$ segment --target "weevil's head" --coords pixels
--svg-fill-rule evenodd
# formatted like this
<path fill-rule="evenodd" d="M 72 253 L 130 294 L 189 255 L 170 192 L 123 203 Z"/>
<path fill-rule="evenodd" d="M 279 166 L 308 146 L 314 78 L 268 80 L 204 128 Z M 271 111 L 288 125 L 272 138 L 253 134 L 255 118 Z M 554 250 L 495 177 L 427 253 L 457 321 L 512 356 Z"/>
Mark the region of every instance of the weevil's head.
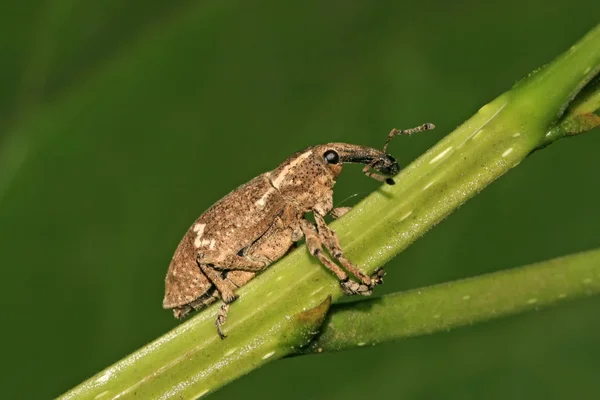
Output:
<path fill-rule="evenodd" d="M 367 147 L 343 143 L 330 143 L 307 148 L 293 155 L 277 168 L 267 174 L 272 186 L 287 200 L 306 212 L 313 210 L 326 213 L 333 207 L 332 200 L 333 193 L 332 189 L 342 169 L 343 163 L 360 163 L 365 165 L 363 171 L 366 175 L 389 184 L 395 184 L 391 177 L 399 172 L 400 168 L 396 160 L 391 156 L 383 151 Z"/>
<path fill-rule="evenodd" d="M 391 177 L 399 172 L 400 168 L 396 160 L 390 155 L 380 150 L 363 146 L 343 143 L 331 143 L 310 147 L 298 152 L 290 157 L 276 169 L 269 173 L 270 180 L 273 186 L 281 191 L 288 191 L 293 192 L 308 191 L 317 186 L 333 187 L 337 178 L 341 172 L 343 163 L 359 163 L 365 165 L 363 171 L 366 175 L 389 184 L 395 183 Z"/>

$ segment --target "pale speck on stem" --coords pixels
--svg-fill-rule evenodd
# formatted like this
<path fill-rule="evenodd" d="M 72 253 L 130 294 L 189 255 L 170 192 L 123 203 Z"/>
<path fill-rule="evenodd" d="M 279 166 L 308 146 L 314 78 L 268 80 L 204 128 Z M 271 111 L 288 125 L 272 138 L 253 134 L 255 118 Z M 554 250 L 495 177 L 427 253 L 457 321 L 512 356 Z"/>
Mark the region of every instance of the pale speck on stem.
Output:
<path fill-rule="evenodd" d="M 465 295 L 464 297 L 463 295 L 463 300 L 468 300 L 472 297 L 469 295 Z"/>
<path fill-rule="evenodd" d="M 532 298 L 528 300 L 527 303 L 530 304 L 534 304 L 538 302 L 538 299 L 536 298 Z"/>
<path fill-rule="evenodd" d="M 275 354 L 275 351 L 272 351 L 268 353 L 261 358 L 264 360 L 265 360 L 269 358 Z"/>
<path fill-rule="evenodd" d="M 511 147 L 509 148 L 505 151 L 502 153 L 502 157 L 505 157 L 509 155 L 513 150 L 513 148 Z"/>
<path fill-rule="evenodd" d="M 233 348 L 231 349 L 224 354 L 225 357 L 227 357 L 231 355 L 236 352 L 237 348 Z"/>
<path fill-rule="evenodd" d="M 471 138 L 473 140 L 478 138 L 483 131 L 483 129 L 481 129 L 475 133 Z"/>
<path fill-rule="evenodd" d="M 404 221 L 406 219 L 411 215 L 413 211 L 412 210 L 410 211 L 405 214 L 400 218 L 400 222 Z"/>
<path fill-rule="evenodd" d="M 453 148 L 454 147 L 450 146 L 441 152 L 430 161 L 429 164 L 432 164 L 440 160 L 452 150 Z"/>
<path fill-rule="evenodd" d="M 424 186 L 422 190 L 424 191 L 428 189 L 431 185 L 432 186 L 435 181 L 434 180 L 430 182 Z"/>

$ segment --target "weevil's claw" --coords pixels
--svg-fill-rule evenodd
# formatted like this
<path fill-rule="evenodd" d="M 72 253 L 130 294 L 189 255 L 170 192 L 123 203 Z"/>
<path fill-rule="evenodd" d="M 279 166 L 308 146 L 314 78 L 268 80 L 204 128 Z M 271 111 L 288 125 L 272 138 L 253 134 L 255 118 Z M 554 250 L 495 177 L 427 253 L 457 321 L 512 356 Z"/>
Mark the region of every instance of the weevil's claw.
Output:
<path fill-rule="evenodd" d="M 217 317 L 215 321 L 215 325 L 217 330 L 217 332 L 220 338 L 223 339 L 227 337 L 223 332 L 222 329 L 222 325 L 226 324 L 227 318 L 227 314 L 229 310 L 229 304 L 225 303 L 220 307 Z"/>
<path fill-rule="evenodd" d="M 383 278 L 386 274 L 386 272 L 383 268 L 379 268 L 375 270 L 375 271 L 371 276 L 371 287 L 382 284 L 383 282 Z"/>
<path fill-rule="evenodd" d="M 346 280 L 348 281 L 339 282 L 345 294 L 350 295 L 361 295 L 368 296 L 372 294 L 372 288 L 364 284 L 359 283 L 351 280 Z"/>

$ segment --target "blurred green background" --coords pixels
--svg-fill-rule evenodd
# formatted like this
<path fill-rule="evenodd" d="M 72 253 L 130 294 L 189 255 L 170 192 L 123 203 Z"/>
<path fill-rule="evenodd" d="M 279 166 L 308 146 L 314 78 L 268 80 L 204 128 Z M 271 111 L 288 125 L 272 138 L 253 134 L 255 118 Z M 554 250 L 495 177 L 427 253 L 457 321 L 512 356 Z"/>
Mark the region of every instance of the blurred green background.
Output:
<path fill-rule="evenodd" d="M 550 2 L 544 0 L 466 1 L 226 1 L 9 1 L 3 2 L 0 14 L 0 263 L 2 270 L 2 399 L 41 399 L 56 396 L 177 325 L 170 312 L 162 309 L 163 281 L 172 252 L 190 223 L 210 205 L 238 185 L 271 168 L 304 146 L 332 141 L 343 141 L 380 147 L 388 131 L 431 121 L 438 130 L 394 141 L 389 150 L 405 165 L 493 98 L 567 48 L 600 20 L 599 0 Z M 600 298 L 589 298 L 550 309 L 436 335 L 342 353 L 287 359 L 273 363 L 231 384 L 209 398 L 318 399 L 400 398 L 405 399 L 541 399 L 600 398 Z M 598 183 L 600 132 L 561 141 L 533 155 L 390 263 L 384 293 L 485 273 L 600 246 L 600 187 Z M 358 167 L 348 167 L 338 183 L 335 202 L 350 205 L 376 188 L 377 183 L 364 177 Z M 356 376 L 355 365 L 370 365 L 368 375 Z"/>

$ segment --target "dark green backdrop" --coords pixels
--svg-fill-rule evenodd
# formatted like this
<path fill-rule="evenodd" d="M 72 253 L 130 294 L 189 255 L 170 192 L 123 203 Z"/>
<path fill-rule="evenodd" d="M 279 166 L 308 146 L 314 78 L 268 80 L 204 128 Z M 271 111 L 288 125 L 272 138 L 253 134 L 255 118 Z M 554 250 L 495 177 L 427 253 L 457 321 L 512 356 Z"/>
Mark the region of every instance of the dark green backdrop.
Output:
<path fill-rule="evenodd" d="M 600 20 L 600 1 L 506 0 L 502 2 L 470 1 L 196 1 L 20 1 L 3 2 L 0 18 L 0 261 L 2 272 L 2 398 L 50 399 L 177 325 L 170 312 L 161 309 L 164 276 L 175 246 L 191 222 L 211 204 L 239 184 L 272 167 L 304 146 L 331 141 L 346 141 L 379 147 L 391 127 L 408 127 L 428 121 L 436 123 L 437 131 L 394 141 L 390 149 L 405 165 L 521 77 L 554 58 Z M 591 298 L 547 310 L 436 335 L 349 352 L 288 359 L 268 365 L 211 396 L 216 399 L 353 399 L 372 398 L 433 399 L 543 399 L 600 398 L 600 298 Z M 390 263 L 384 293 L 484 273 L 600 246 L 599 131 L 593 133 L 561 142 L 533 155 Z M 349 166 L 338 183 L 336 202 L 358 193 L 347 205 L 376 188 L 376 183 Z M 356 376 L 354 365 L 371 365 L 367 376 Z"/>

